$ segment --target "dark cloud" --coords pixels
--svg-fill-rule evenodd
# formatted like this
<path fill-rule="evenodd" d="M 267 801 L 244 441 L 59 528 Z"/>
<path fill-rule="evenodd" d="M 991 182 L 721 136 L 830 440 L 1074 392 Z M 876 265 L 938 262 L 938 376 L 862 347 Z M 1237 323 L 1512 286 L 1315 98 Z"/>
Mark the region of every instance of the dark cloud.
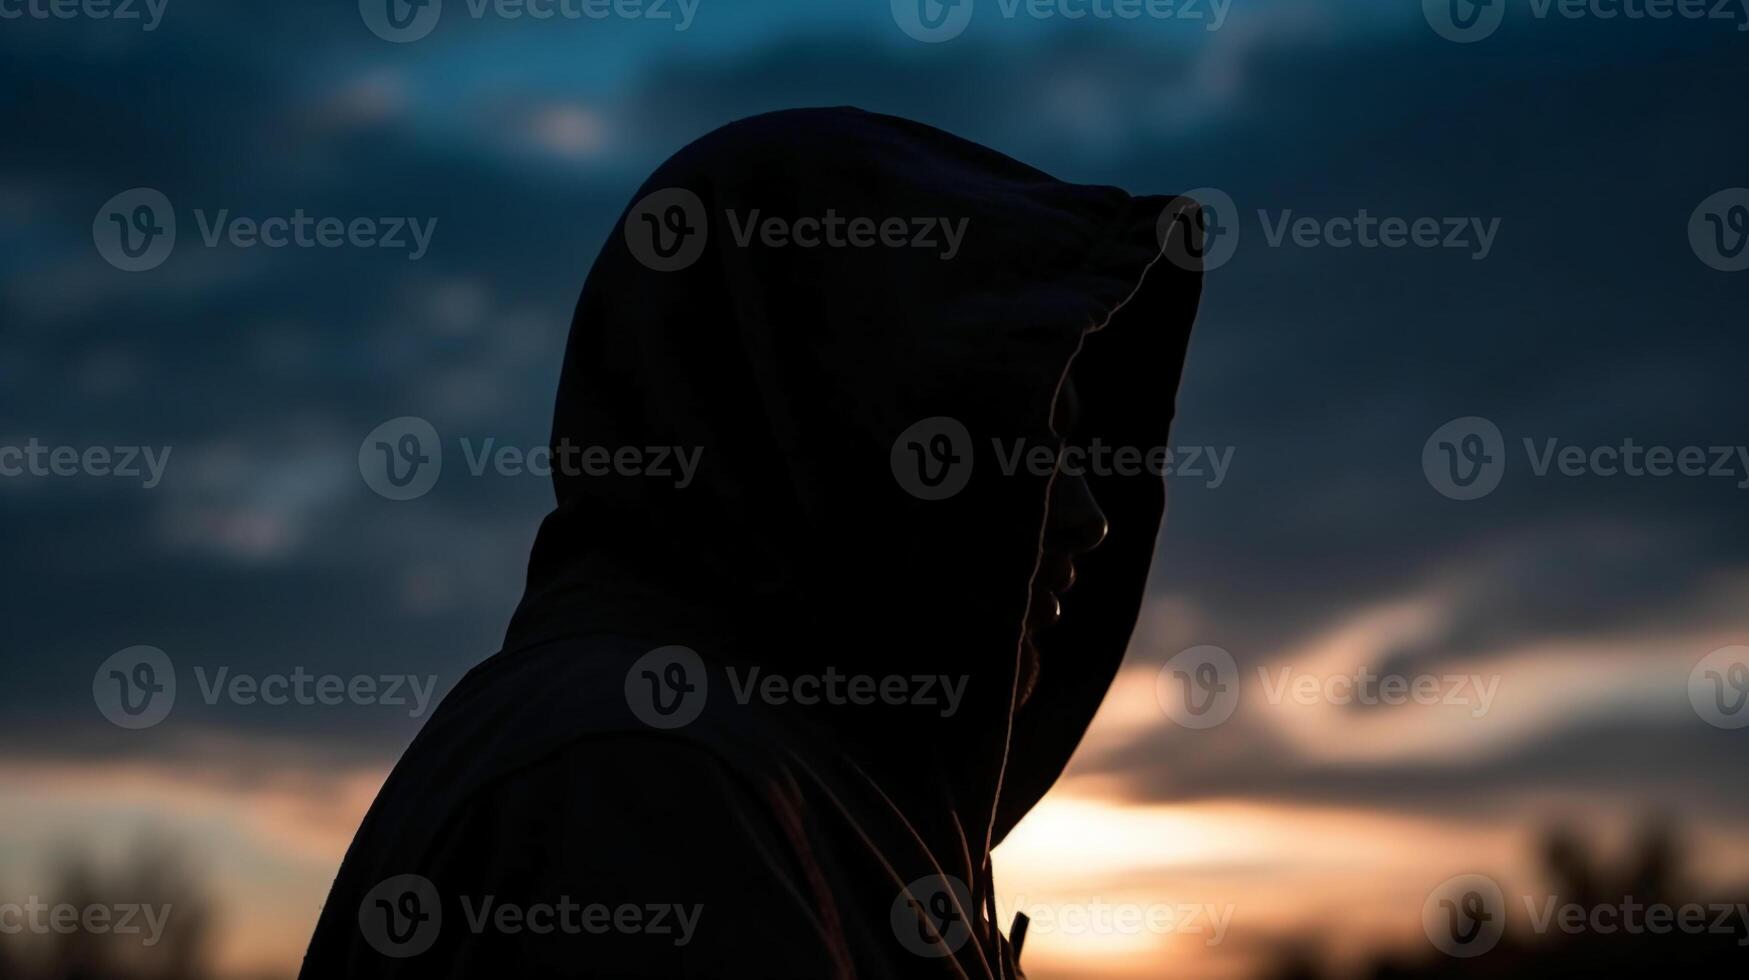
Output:
<path fill-rule="evenodd" d="M 684 142 L 729 119 L 794 104 L 852 103 L 941 125 L 1070 178 L 1168 192 L 1212 184 L 1234 197 L 1243 236 L 1234 260 L 1212 274 L 1179 405 L 1179 442 L 1235 449 L 1225 484 L 1177 480 L 1154 589 L 1194 605 L 1214 642 L 1265 659 L 1382 602 L 1427 592 L 1448 596 L 1452 626 L 1416 646 L 1379 651 L 1385 664 L 1442 664 L 1572 633 L 1682 626 L 1707 585 L 1749 563 L 1743 492 L 1728 481 L 1533 478 L 1518 440 L 1685 445 L 1743 442 L 1743 280 L 1707 269 L 1688 251 L 1685 228 L 1692 207 L 1715 189 L 1749 182 L 1741 36 L 1704 25 L 1535 24 L 1468 47 L 1443 43 L 1419 26 L 1376 32 L 1336 9 L 1325 31 L 1303 33 L 1262 17 L 1203 36 L 1073 27 L 1012 39 L 998 26 L 944 46 L 908 46 L 881 27 L 752 32 L 738 45 L 643 34 L 581 35 L 571 58 L 481 64 L 508 32 L 451 25 L 408 51 L 376 42 L 343 4 L 325 12 L 188 2 L 146 39 L 26 23 L 0 34 L 8 138 L 1 150 L 0 439 L 175 445 L 171 475 L 155 491 L 91 481 L 4 486 L 7 640 L 0 710 L 30 725 L 11 753 L 165 751 L 177 738 L 118 738 L 90 704 L 90 671 L 113 650 L 150 642 L 190 667 L 436 672 L 446 687 L 491 650 L 519 590 L 526 547 L 551 495 L 537 478 L 465 478 L 456 458 L 431 496 L 406 505 L 377 498 L 356 475 L 358 440 L 384 418 L 420 414 L 447 436 L 542 443 L 570 308 L 592 256 L 646 169 Z M 1148 739 L 1094 762 L 1151 800 L 1231 796 L 1461 810 L 1543 788 L 1685 798 L 1741 812 L 1729 732 L 1623 718 L 1548 733 L 1499 755 L 1447 765 L 1317 766 L 1250 727 Z M 235 251 L 199 248 L 193 208 L 249 213 L 436 218 L 432 251 L 419 262 L 375 250 Z M 1257 210 L 1320 218 L 1372 214 L 1500 219 L 1487 259 L 1452 250 L 1268 247 Z M 417 723 L 366 710 L 308 713 L 203 707 L 171 724 L 304 740 L 311 750 L 393 756 Z M 185 243 L 162 269 L 133 277 L 106 266 L 90 243 L 91 216 L 111 194 L 143 184 L 176 202 Z M 1438 425 L 1464 414 L 1493 418 L 1516 456 L 1498 492 L 1468 504 L 1437 495 L 1420 471 L 1421 444 Z M 528 144 L 520 108 L 565 104 L 601 130 L 601 149 L 566 158 Z M 491 85 L 446 84 L 458 72 Z"/>

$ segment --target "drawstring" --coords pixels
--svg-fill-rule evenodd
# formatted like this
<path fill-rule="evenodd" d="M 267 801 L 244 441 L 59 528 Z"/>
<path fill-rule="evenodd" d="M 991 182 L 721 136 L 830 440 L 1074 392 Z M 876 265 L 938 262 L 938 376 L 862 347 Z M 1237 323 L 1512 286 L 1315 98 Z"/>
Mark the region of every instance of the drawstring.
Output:
<path fill-rule="evenodd" d="M 1003 938 L 997 923 L 999 914 L 996 903 L 992 859 L 987 852 L 978 881 L 984 920 L 993 938 L 993 956 L 996 966 L 998 980 L 1008 980 L 1009 957 L 1004 955 Z M 1009 932 L 1008 948 L 1012 951 L 1012 963 L 1017 970 L 1030 919 L 1024 912 L 1017 911 Z M 978 899 L 974 897 L 974 904 L 979 904 Z"/>

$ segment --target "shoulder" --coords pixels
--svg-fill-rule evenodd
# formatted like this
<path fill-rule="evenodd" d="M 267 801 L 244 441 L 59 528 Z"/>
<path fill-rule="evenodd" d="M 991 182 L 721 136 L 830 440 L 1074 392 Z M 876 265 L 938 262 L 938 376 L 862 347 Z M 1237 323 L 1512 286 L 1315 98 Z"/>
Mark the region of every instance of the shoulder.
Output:
<path fill-rule="evenodd" d="M 836 913 L 792 798 L 779 778 L 747 773 L 698 741 L 652 734 L 613 734 L 579 739 L 489 785 L 469 800 L 431 857 L 446 890 L 492 895 L 497 903 L 521 909 L 569 904 L 598 918 L 601 932 L 572 940 L 607 960 L 675 965 L 713 962 L 771 976 L 847 976 Z M 541 960 L 567 945 L 556 939 L 523 937 L 514 941 L 518 957 Z"/>

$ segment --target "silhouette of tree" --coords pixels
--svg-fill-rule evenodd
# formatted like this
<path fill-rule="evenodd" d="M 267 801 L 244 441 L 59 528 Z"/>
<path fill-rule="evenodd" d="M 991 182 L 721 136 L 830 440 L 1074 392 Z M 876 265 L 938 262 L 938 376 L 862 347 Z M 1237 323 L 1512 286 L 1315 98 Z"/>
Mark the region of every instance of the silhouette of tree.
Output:
<path fill-rule="evenodd" d="M 1561 906 L 1574 903 L 1588 910 L 1601 906 L 1699 905 L 1707 909 L 1701 931 L 1673 929 L 1660 933 L 1646 929 L 1603 931 L 1588 927 L 1571 933 L 1552 926 L 1540 932 L 1525 929 L 1520 919 L 1509 918 L 1506 933 L 1493 949 L 1469 959 L 1451 958 L 1431 949 L 1416 955 L 1382 951 L 1369 956 L 1353 976 L 1375 980 L 1439 980 L 1476 977 L 1505 980 L 1551 977 L 1740 976 L 1749 960 L 1749 936 L 1734 910 L 1719 929 L 1719 908 L 1749 903 L 1741 888 L 1735 898 L 1695 893 L 1685 882 L 1683 873 L 1687 849 L 1674 824 L 1661 816 L 1644 820 L 1625 859 L 1611 864 L 1571 823 L 1557 823 L 1544 831 L 1537 847 L 1548 890 Z M 1268 980 L 1328 980 L 1336 975 L 1319 962 L 1315 937 L 1299 936 L 1280 944 L 1273 963 L 1261 974 Z"/>
<path fill-rule="evenodd" d="M 168 839 L 147 835 L 133 844 L 119 869 L 103 869 L 90 851 L 69 847 L 57 858 L 49 893 L 13 897 L 20 905 L 33 897 L 49 905 L 109 909 L 109 928 L 87 929 L 83 923 L 57 929 L 50 918 L 46 928 L 28 927 L 0 942 L 0 980 L 207 980 L 212 976 L 210 943 L 214 922 L 213 906 L 183 849 Z M 135 912 L 130 924 L 140 931 L 125 934 L 115 929 L 123 906 L 158 908 L 163 931 L 154 938 L 143 913 Z"/>

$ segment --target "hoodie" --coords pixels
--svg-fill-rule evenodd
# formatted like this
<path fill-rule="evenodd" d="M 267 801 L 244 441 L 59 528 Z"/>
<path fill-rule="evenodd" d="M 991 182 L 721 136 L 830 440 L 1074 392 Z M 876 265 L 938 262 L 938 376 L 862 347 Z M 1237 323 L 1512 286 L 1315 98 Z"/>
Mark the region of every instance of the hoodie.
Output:
<path fill-rule="evenodd" d="M 1050 466 L 1026 466 L 1021 451 L 1060 451 L 1052 412 L 1072 371 L 1081 404 L 1076 443 L 1165 448 L 1200 281 L 1196 203 L 1063 182 L 984 147 L 908 120 L 842 108 L 775 112 L 726 125 L 682 149 L 650 176 L 609 236 L 582 288 L 561 372 L 552 436 L 556 506 L 541 524 L 505 645 L 452 690 L 389 776 L 348 851 L 309 947 L 303 977 L 1019 977 L 1018 955 L 995 921 L 990 852 L 1058 778 L 1119 667 L 1142 597 L 1165 501 L 1159 475 L 1094 470 L 1086 478 L 1111 527 L 1103 547 L 1082 556 L 1063 618 L 1040 636 L 1037 678 L 1022 697 L 1022 640 L 1051 486 Z M 1183 249 L 1162 249 L 1182 229 Z"/>

